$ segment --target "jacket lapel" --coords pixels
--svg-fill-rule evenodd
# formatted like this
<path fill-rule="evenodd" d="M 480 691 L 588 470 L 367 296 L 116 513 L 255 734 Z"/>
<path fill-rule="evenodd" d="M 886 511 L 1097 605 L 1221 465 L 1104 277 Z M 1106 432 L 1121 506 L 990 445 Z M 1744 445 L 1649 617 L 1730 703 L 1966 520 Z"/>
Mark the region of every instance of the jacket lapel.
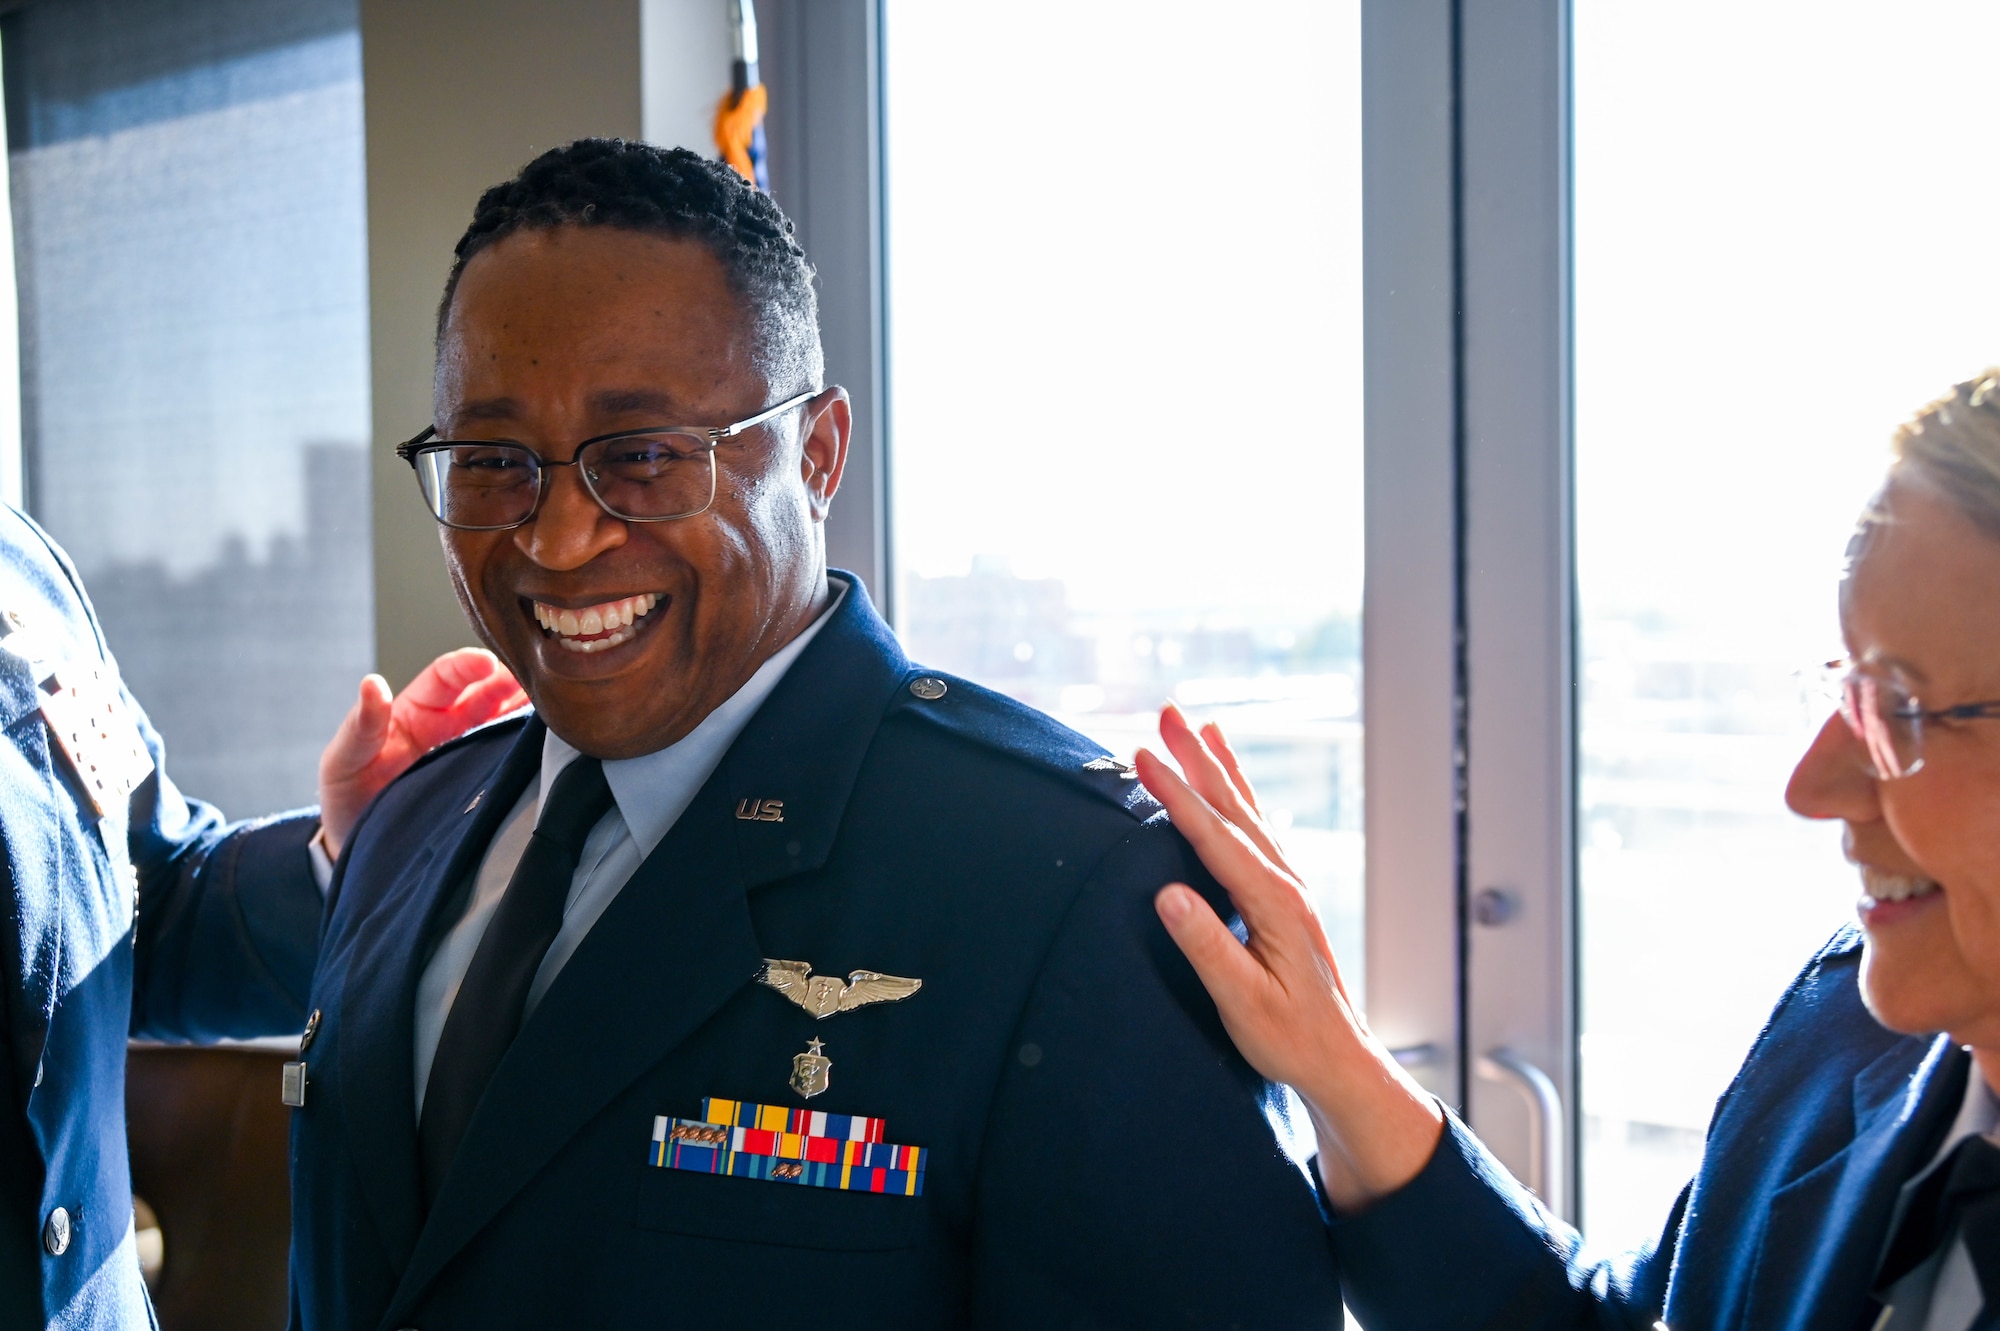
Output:
<path fill-rule="evenodd" d="M 678 822 L 623 888 L 562 970 L 506 1055 L 470 1124 L 383 1323 L 402 1320 L 446 1263 L 605 1106 L 684 1041 L 756 975 L 762 960 L 746 897 L 751 886 L 818 867 L 831 851 L 848 796 L 884 710 L 909 666 L 855 579 L 843 604 L 765 702 Z M 786 800 L 782 823 L 736 817 L 738 803 L 767 795 Z M 403 1102 L 409 1173 L 414 1177 L 415 1146 L 407 1099 Z M 408 1084 L 407 995 L 404 1029 L 395 1045 Z"/>
<path fill-rule="evenodd" d="M 456 896 L 455 888 L 475 872 L 485 849 L 539 766 L 545 727 L 531 719 L 487 779 L 470 814 L 438 827 L 410 859 L 402 876 L 359 925 L 342 987 L 338 1055 L 350 1155 L 375 1222 L 394 1261 L 400 1266 L 415 1246 L 421 1219 L 413 1065 L 415 991 L 426 958 L 440 929 L 442 909 Z"/>
<path fill-rule="evenodd" d="M 1943 1034 L 1924 1044 L 1914 1039 L 1900 1040 L 1853 1079 L 1855 1136 L 1843 1150 L 1780 1189 L 1773 1197 L 1746 1312 L 1746 1325 L 1807 1329 L 1865 1325 L 1864 1312 L 1874 1306 L 1869 1296 L 1893 1208 L 1902 1185 L 1923 1165 L 1960 1106 L 1971 1059 Z"/>

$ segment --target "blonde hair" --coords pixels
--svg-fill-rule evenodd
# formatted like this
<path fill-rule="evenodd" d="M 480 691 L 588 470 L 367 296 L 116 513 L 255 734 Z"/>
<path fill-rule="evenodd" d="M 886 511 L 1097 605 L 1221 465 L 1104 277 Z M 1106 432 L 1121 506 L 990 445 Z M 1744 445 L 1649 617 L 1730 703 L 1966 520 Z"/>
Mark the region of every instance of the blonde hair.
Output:
<path fill-rule="evenodd" d="M 1884 484 L 1906 479 L 1925 484 L 1953 504 L 1986 534 L 2000 540 L 2000 366 L 1956 385 L 1951 392 L 1927 405 L 1896 431 L 1892 441 L 1893 460 Z M 1879 500 L 1863 518 L 1864 526 L 1879 518 Z"/>

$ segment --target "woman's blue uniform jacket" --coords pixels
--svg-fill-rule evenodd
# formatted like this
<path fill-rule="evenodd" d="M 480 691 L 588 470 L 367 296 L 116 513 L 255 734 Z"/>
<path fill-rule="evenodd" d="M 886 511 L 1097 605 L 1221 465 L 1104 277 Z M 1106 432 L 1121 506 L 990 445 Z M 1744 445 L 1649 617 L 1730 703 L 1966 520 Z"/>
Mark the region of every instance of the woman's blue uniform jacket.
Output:
<path fill-rule="evenodd" d="M 1699 1175 L 1681 1195 L 1656 1246 L 1615 1260 L 1588 1256 L 1575 1232 L 1550 1217 L 1455 1119 L 1426 1170 L 1408 1186 L 1364 1212 L 1336 1222 L 1348 1304 L 1369 1330 L 1553 1331 L 1557 1328 L 1652 1328 L 1658 1318 L 1676 1331 L 1869 1331 L 1882 1307 L 1869 1295 L 1900 1187 L 1932 1157 L 1960 1106 L 1971 1059 L 1944 1036 L 1902 1036 L 1884 1029 L 1865 1011 L 1858 991 L 1861 935 L 1847 927 L 1812 960 L 1783 999 L 1714 1113 Z"/>
<path fill-rule="evenodd" d="M 0 944 L 8 953 L 0 981 L 0 1328 L 144 1328 L 152 1323 L 136 1260 L 125 1130 L 124 1076 L 127 1034 L 196 1040 L 298 1031 L 303 1021 L 321 905 L 305 847 L 318 822 L 309 814 L 229 828 L 214 809 L 185 800 L 161 770 L 162 744 L 129 694 L 122 698 L 156 768 L 128 799 L 98 819 L 42 718 L 40 681 L 50 665 L 101 669 L 115 679 L 115 666 L 73 567 L 45 533 L 18 512 L 0 506 L 0 612 L 15 631 L 0 641 L 0 875 Z M 60 1256 L 47 1251 L 42 1228 L 58 1206 L 70 1218 L 70 1241 Z M 33 643 L 39 668 L 6 646 Z"/>

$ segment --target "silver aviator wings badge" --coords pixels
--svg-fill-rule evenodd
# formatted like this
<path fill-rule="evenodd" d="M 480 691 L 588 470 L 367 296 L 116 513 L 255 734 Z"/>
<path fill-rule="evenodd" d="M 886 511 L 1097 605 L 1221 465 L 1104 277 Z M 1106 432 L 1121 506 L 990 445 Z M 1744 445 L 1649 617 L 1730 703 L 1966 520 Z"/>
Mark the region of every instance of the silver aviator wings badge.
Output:
<path fill-rule="evenodd" d="M 796 960 L 765 959 L 756 979 L 820 1020 L 876 1003 L 901 1001 L 920 991 L 922 979 L 893 976 L 866 970 L 851 971 L 845 983 L 833 976 L 814 976 L 810 964 Z M 824 1043 L 816 1038 L 809 1043 L 808 1050 L 794 1057 L 790 1086 L 803 1098 L 809 1099 L 824 1092 L 830 1084 L 831 1060 L 823 1054 Z"/>
<path fill-rule="evenodd" d="M 921 979 L 900 977 L 864 970 L 851 971 L 844 984 L 838 977 L 812 975 L 812 966 L 802 961 L 766 959 L 757 977 L 759 982 L 773 989 L 816 1018 L 821 1019 L 876 1003 L 901 1001 L 918 992 L 924 983 Z"/>

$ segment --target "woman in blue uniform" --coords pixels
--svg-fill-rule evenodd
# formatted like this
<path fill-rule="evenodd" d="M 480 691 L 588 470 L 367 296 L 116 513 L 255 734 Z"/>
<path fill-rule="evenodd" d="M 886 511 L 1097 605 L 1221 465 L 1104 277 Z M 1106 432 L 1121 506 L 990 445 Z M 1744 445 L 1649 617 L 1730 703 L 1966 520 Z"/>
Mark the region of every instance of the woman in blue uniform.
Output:
<path fill-rule="evenodd" d="M 1161 734 L 1187 779 L 1143 753 L 1140 773 L 1233 896 L 1250 932 L 1242 946 L 1196 893 L 1174 884 L 1159 893 L 1157 911 L 1214 996 L 1232 1036 L 1252 1064 L 1304 1095 L 1319 1133 L 1318 1169 L 1338 1234 L 1347 1302 L 1371 1331 L 1405 1328 L 1736 1327 L 1892 1331 L 1966 1331 L 2000 1325 L 2000 1105 L 2000 642 L 2000 371 L 1987 371 L 1926 408 L 1898 432 L 1887 482 L 1860 522 L 1841 589 L 1841 620 L 1850 659 L 1840 667 L 1842 703 L 1798 762 L 1786 799 L 1801 816 L 1840 820 L 1863 887 L 1857 918 L 1813 957 L 1783 999 L 1714 1114 L 1700 1171 L 1667 1219 L 1657 1245 L 1613 1260 L 1594 1257 L 1488 1154 L 1474 1135 L 1403 1073 L 1345 992 L 1334 956 L 1219 730 L 1196 732 L 1170 707 Z"/>

